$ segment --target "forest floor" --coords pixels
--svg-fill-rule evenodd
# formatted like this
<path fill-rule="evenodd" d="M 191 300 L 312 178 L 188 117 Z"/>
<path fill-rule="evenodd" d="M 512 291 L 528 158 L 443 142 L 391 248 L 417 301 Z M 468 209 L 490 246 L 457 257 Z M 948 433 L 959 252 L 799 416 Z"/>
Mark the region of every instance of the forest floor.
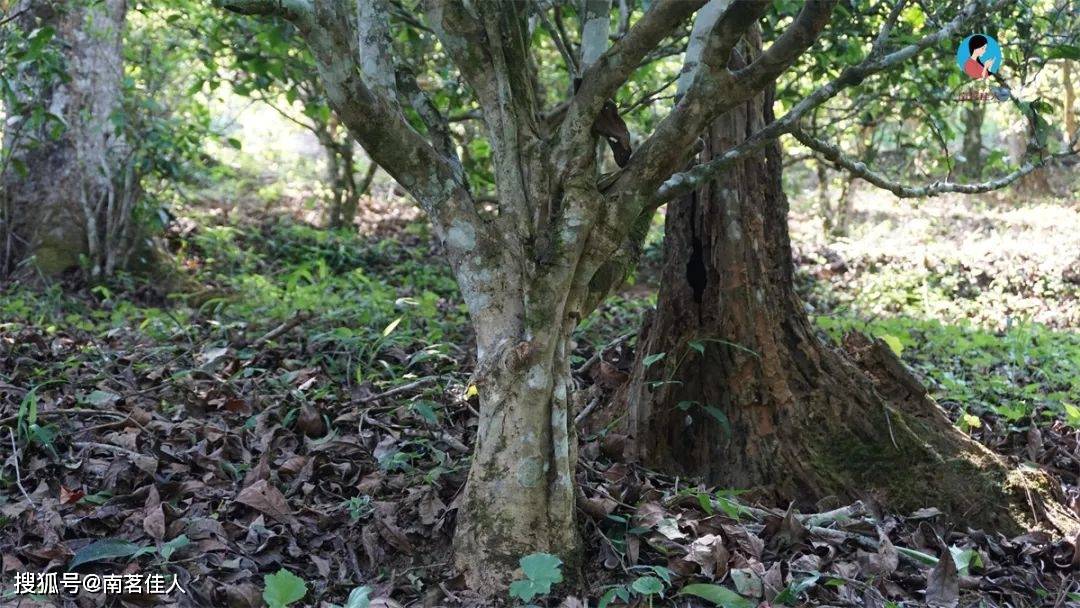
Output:
<path fill-rule="evenodd" d="M 108 286 L 6 287 L 0 294 L 0 500 L 1 606 L 262 606 L 264 593 L 303 594 L 291 606 L 474 606 L 450 564 L 449 539 L 477 419 L 475 391 L 467 385 L 474 354 L 455 284 L 414 215 L 385 203 L 359 234 L 319 230 L 288 215 L 194 210 L 174 223 L 165 245 L 177 268 L 171 276 L 150 281 L 128 277 Z M 1075 201 L 1013 203 L 984 197 L 911 203 L 860 197 L 851 239 L 823 239 L 811 212 L 793 213 L 801 288 L 825 340 L 854 328 L 885 340 L 921 378 L 959 427 L 1019 465 L 1043 467 L 1060 477 L 1062 499 L 1080 515 L 1080 214 Z M 560 573 L 568 583 L 530 601 L 541 606 L 713 606 L 916 606 L 921 605 L 1080 606 L 1080 541 L 1037 533 L 1010 539 L 946 521 L 931 505 L 915 513 L 895 513 L 880 504 L 828 505 L 822 514 L 798 514 L 778 505 L 745 505 L 741 489 L 709 488 L 618 461 L 619 427 L 582 422 L 579 516 L 588 551 L 583 585 L 573 572 Z M 582 324 L 575 361 L 581 366 L 600 350 L 603 364 L 591 364 L 578 377 L 612 394 L 631 363 L 639 314 L 651 303 L 650 269 L 660 254 L 654 238 L 637 281 Z M 76 599 L 11 594 L 15 572 L 76 571 L 102 574 L 163 572 L 183 588 L 166 596 L 82 594 Z M 527 567 L 522 577 L 553 578 L 557 566 Z"/>

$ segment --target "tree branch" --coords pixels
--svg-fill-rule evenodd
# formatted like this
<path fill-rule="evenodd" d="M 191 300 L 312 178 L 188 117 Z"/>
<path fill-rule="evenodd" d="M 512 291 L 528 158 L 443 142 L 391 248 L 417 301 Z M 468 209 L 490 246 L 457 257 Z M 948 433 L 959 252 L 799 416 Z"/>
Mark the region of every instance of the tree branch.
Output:
<path fill-rule="evenodd" d="M 596 62 L 607 46 L 610 23 L 611 0 L 585 0 L 585 11 L 581 45 L 581 69 L 585 70 Z"/>
<path fill-rule="evenodd" d="M 991 13 L 1006 0 L 977 0 L 967 5 L 954 19 L 938 30 L 894 52 L 879 56 L 872 55 L 858 64 L 845 68 L 838 77 L 816 89 L 798 103 L 786 114 L 752 135 L 742 143 L 709 162 L 700 164 L 684 172 L 673 174 L 657 191 L 654 197 L 654 205 L 660 205 L 686 193 L 725 170 L 730 164 L 762 147 L 768 141 L 791 131 L 806 113 L 834 97 L 845 89 L 859 84 L 868 77 L 893 67 L 913 57 L 924 50 L 937 45 L 948 38 L 978 15 Z"/>
<path fill-rule="evenodd" d="M 591 127 L 602 107 L 628 79 L 649 51 L 653 49 L 685 19 L 704 4 L 705 0 L 660 0 L 654 3 L 649 11 L 634 24 L 627 33 L 610 47 L 590 66 L 583 72 L 581 85 L 572 99 L 559 130 L 565 151 L 583 150 L 582 142 L 591 137 Z"/>
<path fill-rule="evenodd" d="M 733 4 L 716 19 L 703 50 L 691 84 L 670 114 L 662 121 L 646 141 L 641 144 L 630 159 L 630 169 L 623 174 L 615 187 L 620 190 L 631 190 L 650 198 L 660 184 L 686 163 L 694 148 L 694 143 L 709 124 L 724 112 L 758 93 L 745 86 L 736 86 L 734 76 L 728 67 L 732 50 L 743 35 L 765 11 L 767 4 L 758 2 L 742 2 Z M 643 209 L 625 209 L 628 215 L 619 221 L 630 223 Z"/>
<path fill-rule="evenodd" d="M 462 171 L 453 140 L 450 132 L 448 119 L 441 113 L 429 97 L 419 86 L 413 73 L 405 68 L 397 70 L 397 85 L 399 90 L 408 100 L 427 128 L 436 149 L 447 158 L 452 160 L 457 166 L 458 172 Z"/>
<path fill-rule="evenodd" d="M 392 47 L 389 34 L 389 27 L 386 18 L 388 10 L 385 0 L 364 0 L 357 3 L 357 23 L 359 43 L 360 65 L 364 77 L 378 94 L 392 101 L 397 101 L 394 62 L 391 55 Z"/>
<path fill-rule="evenodd" d="M 797 60 L 815 41 L 821 31 L 828 22 L 835 4 L 835 0 L 808 0 L 792 23 L 776 41 L 748 66 L 736 72 L 735 77 L 737 85 L 755 93 L 774 80 Z"/>
<path fill-rule="evenodd" d="M 572 79 L 578 72 L 578 68 L 574 60 L 573 55 L 566 40 L 562 36 L 557 28 L 551 22 L 544 10 L 538 10 L 537 13 L 541 23 L 548 32 L 565 63 L 567 71 Z"/>
<path fill-rule="evenodd" d="M 919 198 L 948 193 L 959 193 L 970 194 L 988 192 L 1006 187 L 1019 179 L 1054 160 L 1076 155 L 1077 151 L 1072 151 L 1041 157 L 1035 161 L 1029 161 L 1011 173 L 993 180 L 972 184 L 960 184 L 948 182 L 937 182 L 922 186 L 911 186 L 905 185 L 869 168 L 865 163 L 853 160 L 843 155 L 839 147 L 813 137 L 800 129 L 794 128 L 791 133 L 799 142 L 818 153 L 837 167 L 876 186 L 889 191 L 901 198 Z"/>
<path fill-rule="evenodd" d="M 731 4 L 732 0 L 710 0 L 699 12 L 695 20 L 685 54 L 683 65 L 678 78 L 678 84 L 676 92 L 676 102 L 685 94 L 696 75 L 698 66 L 707 43 L 715 25 Z"/>
<path fill-rule="evenodd" d="M 214 0 L 215 5 L 235 13 L 246 15 L 256 15 L 277 16 L 285 19 L 293 23 L 302 29 L 311 27 L 314 23 L 314 8 L 310 0 Z"/>

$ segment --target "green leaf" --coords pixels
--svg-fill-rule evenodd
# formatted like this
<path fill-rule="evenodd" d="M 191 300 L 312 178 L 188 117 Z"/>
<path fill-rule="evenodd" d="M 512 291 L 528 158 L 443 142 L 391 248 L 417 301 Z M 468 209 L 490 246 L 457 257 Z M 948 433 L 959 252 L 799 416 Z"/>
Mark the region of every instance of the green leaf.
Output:
<path fill-rule="evenodd" d="M 169 560 L 175 551 L 180 549 L 190 544 L 191 542 L 187 536 L 182 534 L 165 543 L 160 550 L 160 554 L 163 559 Z"/>
<path fill-rule="evenodd" d="M 660 594 L 663 590 L 663 583 L 657 577 L 649 576 L 638 577 L 632 584 L 631 587 L 635 592 L 645 596 Z"/>
<path fill-rule="evenodd" d="M 661 566 L 654 565 L 649 567 L 654 573 L 664 581 L 664 583 L 670 585 L 672 577 L 675 573 L 668 568 Z"/>
<path fill-rule="evenodd" d="M 543 593 L 538 585 L 532 580 L 526 579 L 512 582 L 509 588 L 509 595 L 513 598 L 518 598 L 525 602 L 530 602 L 534 597 Z"/>
<path fill-rule="evenodd" d="M 890 348 L 898 358 L 901 355 L 904 349 L 903 345 L 899 338 L 893 335 L 886 334 L 880 337 Z"/>
<path fill-rule="evenodd" d="M 67 566 L 67 570 L 72 570 L 82 564 L 111 559 L 134 556 L 143 553 L 144 547 L 131 542 L 119 539 L 103 539 L 92 543 L 77 551 Z"/>
<path fill-rule="evenodd" d="M 385 337 L 389 336 L 397 327 L 400 323 L 404 317 L 399 317 L 386 326 L 386 327 L 382 332 L 382 336 Z"/>
<path fill-rule="evenodd" d="M 655 363 L 661 360 L 665 357 L 665 353 L 655 353 L 644 357 L 643 364 L 646 369 L 650 367 Z"/>
<path fill-rule="evenodd" d="M 798 581 L 793 581 L 779 594 L 774 599 L 774 604 L 794 604 L 798 602 L 801 595 L 815 585 L 820 578 L 820 574 L 815 573 Z"/>
<path fill-rule="evenodd" d="M 605 592 L 600 599 L 597 608 L 606 608 L 615 598 L 619 588 L 612 588 Z"/>
<path fill-rule="evenodd" d="M 897 551 L 925 564 L 930 565 L 936 565 L 938 561 L 938 558 L 928 554 L 915 550 L 903 547 L 896 547 Z"/>
<path fill-rule="evenodd" d="M 545 553 L 534 553 L 520 559 L 519 564 L 527 579 L 512 582 L 509 591 L 511 597 L 515 597 L 527 602 L 531 601 L 535 596 L 550 592 L 552 584 L 563 581 L 561 569 L 562 563 L 558 557 Z"/>
<path fill-rule="evenodd" d="M 370 604 L 370 598 L 369 598 L 372 588 L 367 586 L 361 586 L 352 590 L 343 608 L 369 608 Z"/>
<path fill-rule="evenodd" d="M 693 340 L 688 343 L 689 347 L 693 349 L 699 353 L 699 354 L 704 355 L 705 347 L 703 343 L 699 341 Z"/>
<path fill-rule="evenodd" d="M 263 598 L 270 608 L 284 608 L 290 604 L 303 598 L 307 592 L 307 585 L 302 579 L 286 569 L 282 568 L 277 573 L 264 576 L 264 587 Z"/>
<path fill-rule="evenodd" d="M 1080 47 L 1067 45 L 1060 45 L 1052 48 L 1047 55 L 1047 59 L 1065 59 L 1080 60 Z"/>
<path fill-rule="evenodd" d="M 1080 408 L 1072 404 L 1063 402 L 1062 403 L 1066 416 L 1066 423 L 1073 428 L 1080 428 Z"/>
<path fill-rule="evenodd" d="M 698 597 L 711 602 L 715 605 L 724 608 L 754 608 L 755 604 L 728 588 L 714 584 L 692 584 L 682 588 L 679 595 L 689 595 Z"/>
<path fill-rule="evenodd" d="M 703 409 L 718 422 L 725 432 L 726 435 L 730 437 L 732 433 L 729 419 L 723 411 L 711 405 L 703 405 Z"/>
<path fill-rule="evenodd" d="M 542 585 L 561 582 L 563 578 L 561 571 L 562 562 L 559 558 L 553 555 L 545 553 L 536 553 L 523 557 L 519 562 L 523 571 L 528 578 Z"/>
<path fill-rule="evenodd" d="M 438 417 L 436 412 L 429 402 L 425 401 L 418 401 L 411 404 L 410 407 L 413 411 L 420 415 L 424 420 L 433 425 L 438 424 Z"/>
<path fill-rule="evenodd" d="M 96 407 L 109 407 L 116 403 L 121 397 L 117 394 L 109 391 L 95 390 L 83 398 L 83 401 Z"/>
<path fill-rule="evenodd" d="M 978 552 L 973 549 L 963 549 L 956 547 L 950 547 L 950 552 L 957 569 L 959 575 L 964 576 L 969 575 L 971 567 L 982 567 L 982 561 Z"/>

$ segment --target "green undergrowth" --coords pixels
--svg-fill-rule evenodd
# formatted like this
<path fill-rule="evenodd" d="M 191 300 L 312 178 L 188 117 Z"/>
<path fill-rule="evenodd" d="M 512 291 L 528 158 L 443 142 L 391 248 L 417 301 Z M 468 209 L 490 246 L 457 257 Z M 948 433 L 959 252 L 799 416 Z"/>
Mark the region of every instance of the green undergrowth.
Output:
<path fill-rule="evenodd" d="M 392 238 L 377 239 L 339 231 L 329 231 L 290 221 L 275 221 L 259 224 L 202 226 L 173 242 L 176 276 L 163 287 L 157 280 L 127 276 L 108 284 L 71 292 L 56 284 L 43 289 L 14 286 L 0 292 L 0 326 L 5 332 L 27 327 L 43 328 L 47 333 L 84 332 L 101 338 L 122 330 L 134 330 L 163 349 L 179 344 L 202 353 L 256 339 L 299 313 L 309 317 L 298 325 L 305 344 L 303 365 L 323 365 L 332 376 L 354 382 L 390 383 L 413 374 L 421 363 L 452 372 L 466 356 L 468 322 L 453 279 L 420 228 Z"/>
<path fill-rule="evenodd" d="M 463 373 L 470 340 L 468 317 L 449 270 L 422 224 L 412 225 L 392 236 L 375 237 L 322 229 L 284 219 L 222 225 L 207 217 L 196 217 L 198 227 L 170 240 L 180 280 L 161 282 L 124 276 L 110 284 L 72 292 L 57 285 L 32 289 L 15 285 L 0 291 L 0 330 L 13 333 L 22 327 L 37 327 L 48 333 L 79 331 L 102 337 L 121 330 L 134 330 L 163 349 L 177 345 L 203 352 L 257 338 L 301 311 L 311 316 L 299 326 L 306 340 L 303 365 L 322 365 L 334 377 L 349 382 L 391 385 L 418 374 L 419 367 Z M 885 339 L 922 378 L 935 398 L 952 411 L 962 427 L 977 427 L 983 417 L 994 417 L 1020 429 L 1032 422 L 1043 424 L 1059 419 L 1075 427 L 1080 424 L 1080 332 L 1050 329 L 1036 323 L 1010 321 L 1003 330 L 989 329 L 968 321 L 909 314 L 868 318 L 859 307 L 838 304 L 841 298 L 822 296 L 822 288 L 836 295 L 843 286 L 802 283 L 803 292 L 816 307 L 815 321 L 825 334 L 837 339 L 852 328 Z M 643 313 L 655 303 L 655 294 L 644 281 L 613 296 L 581 324 L 576 340 L 588 352 L 621 336 L 637 333 Z M 920 282 L 883 281 L 894 286 L 879 296 L 899 302 L 920 289 Z"/>
<path fill-rule="evenodd" d="M 420 368 L 448 373 L 469 373 L 471 332 L 468 316 L 452 275 L 424 223 L 411 224 L 387 237 L 323 229 L 285 218 L 222 222 L 207 214 L 193 215 L 194 228 L 170 236 L 171 261 L 167 279 L 122 275 L 103 285 L 73 290 L 56 282 L 44 287 L 9 286 L 0 290 L 0 332 L 16 332 L 22 328 L 38 328 L 49 334 L 79 332 L 100 338 L 130 330 L 159 350 L 179 348 L 205 353 L 255 339 L 300 313 L 308 316 L 291 335 L 302 334 L 305 350 L 295 364 L 322 366 L 343 385 L 368 381 L 388 387 L 421 374 Z M 655 300 L 626 294 L 613 296 L 583 322 L 576 340 L 587 353 L 638 327 L 642 314 Z M 41 368 L 42 381 L 57 371 Z"/>
<path fill-rule="evenodd" d="M 1075 428 L 1080 426 L 1080 333 L 1064 330 L 1056 331 L 1034 323 L 1012 323 L 1003 331 L 986 330 L 969 323 L 946 324 L 937 320 L 900 317 L 865 320 L 849 314 L 815 317 L 816 325 L 837 342 L 845 332 L 856 330 L 883 339 L 907 365 L 918 372 L 934 398 L 946 408 L 957 410 L 960 428 L 979 427 L 983 417 L 994 416 L 1018 431 L 1030 423 L 1047 424 L 1059 418 Z"/>

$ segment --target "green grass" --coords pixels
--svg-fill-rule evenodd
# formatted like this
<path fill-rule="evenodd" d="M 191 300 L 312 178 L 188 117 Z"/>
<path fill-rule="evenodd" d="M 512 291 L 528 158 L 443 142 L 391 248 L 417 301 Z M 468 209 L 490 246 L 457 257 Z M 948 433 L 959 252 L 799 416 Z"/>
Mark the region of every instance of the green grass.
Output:
<path fill-rule="evenodd" d="M 954 407 L 967 416 L 983 417 L 993 415 L 1018 428 L 1029 423 L 1044 424 L 1060 417 L 1073 427 L 1080 427 L 1080 412 L 1075 408 L 1080 402 L 1080 334 L 1069 331 L 1054 331 L 1040 325 L 1029 323 L 1011 324 L 1005 331 L 989 331 L 967 323 L 948 325 L 937 320 L 900 317 L 863 320 L 850 316 L 817 316 L 814 321 L 827 334 L 837 341 L 847 331 L 854 329 L 885 340 L 927 382 L 931 395 L 946 407 Z M 961 426 L 980 424 L 972 419 L 960 416 Z"/>
<path fill-rule="evenodd" d="M 123 276 L 113 284 L 70 294 L 56 285 L 40 291 L 17 287 L 0 292 L 0 314 L 5 332 L 28 326 L 42 328 L 48 333 L 84 332 L 103 339 L 113 330 L 130 329 L 163 346 L 187 342 L 204 351 L 236 342 L 241 335 L 253 339 L 303 310 L 312 316 L 304 325 L 309 365 L 323 365 L 331 375 L 343 380 L 386 382 L 410 374 L 419 363 L 442 360 L 448 369 L 463 358 L 468 321 L 450 272 L 423 238 L 370 240 L 354 234 L 322 230 L 291 222 L 277 222 L 260 226 L 213 226 L 201 228 L 178 244 L 177 261 L 189 274 L 181 287 L 165 294 L 165 301 L 150 303 L 131 294 L 147 288 L 146 280 Z"/>

